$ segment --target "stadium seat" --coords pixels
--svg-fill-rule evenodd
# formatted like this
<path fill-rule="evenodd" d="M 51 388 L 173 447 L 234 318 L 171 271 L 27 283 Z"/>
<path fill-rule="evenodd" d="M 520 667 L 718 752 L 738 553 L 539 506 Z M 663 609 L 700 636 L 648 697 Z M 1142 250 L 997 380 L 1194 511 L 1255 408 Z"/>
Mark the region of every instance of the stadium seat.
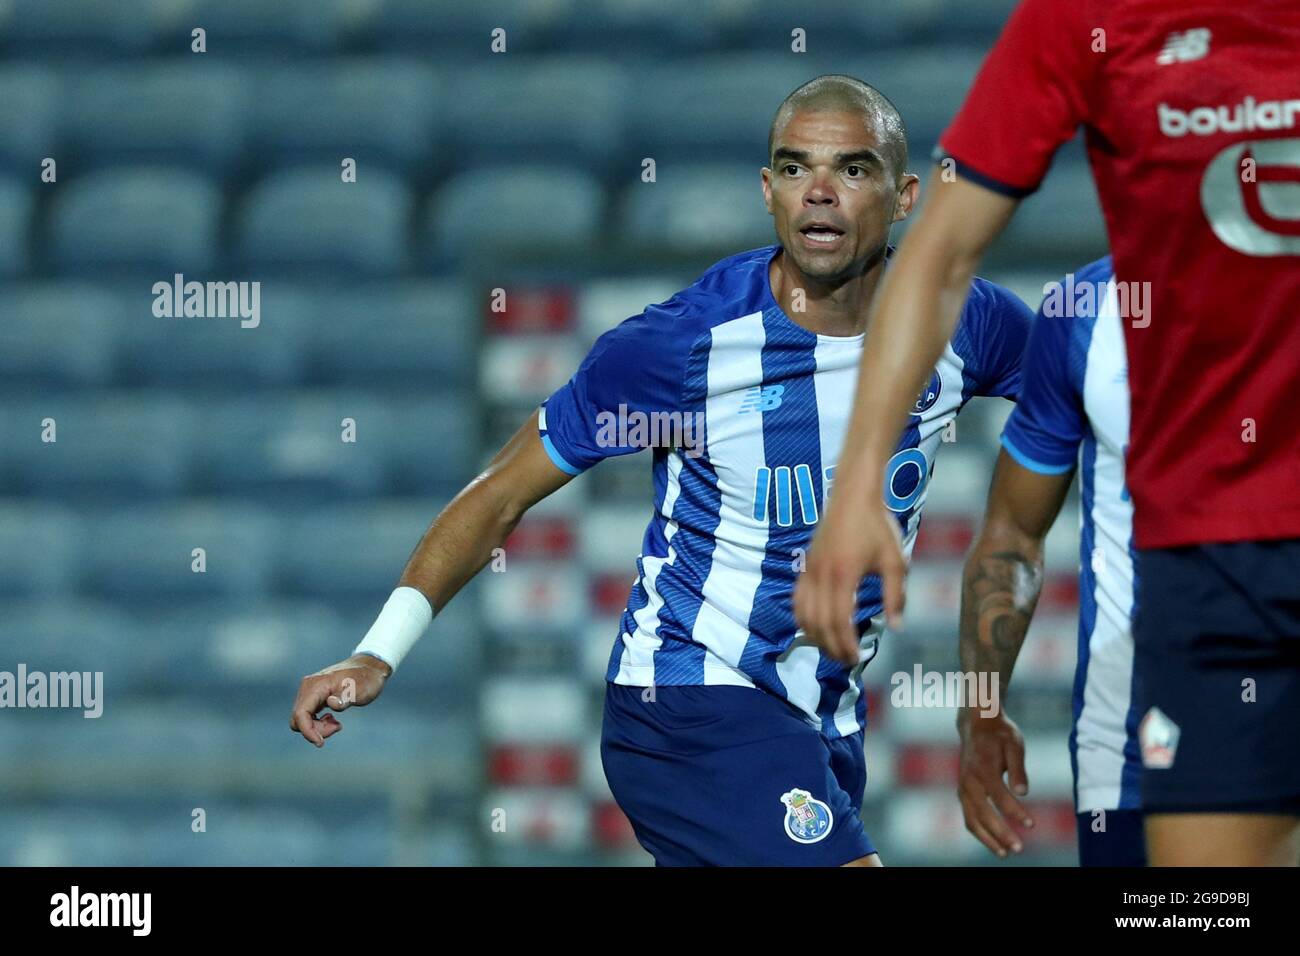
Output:
<path fill-rule="evenodd" d="M 6 597 L 51 596 L 76 591 L 81 567 L 81 553 L 84 537 L 82 524 L 73 512 L 61 506 L 47 505 L 20 498 L 0 498 L 0 593 Z"/>
<path fill-rule="evenodd" d="M 273 4 L 260 0 L 193 0 L 188 19 L 206 30 L 209 54 L 227 57 L 260 56 L 284 57 L 288 53 L 316 54 L 332 52 L 342 44 L 359 5 L 343 0 L 278 0 Z"/>
<path fill-rule="evenodd" d="M 624 121 L 630 87 L 623 69 L 608 60 L 584 56 L 561 55 L 546 57 L 510 57 L 486 67 L 464 69 L 455 89 L 456 95 L 448 98 L 450 151 L 462 169 L 523 162 L 603 173 L 613 167 L 614 174 L 629 178 L 639 176 L 642 155 L 629 155 L 625 149 Z"/>
<path fill-rule="evenodd" d="M 241 269 L 255 271 L 254 279 L 268 273 L 293 276 L 316 275 L 337 280 L 399 275 L 406 269 L 411 198 L 408 188 L 394 174 L 378 169 L 360 169 L 356 183 L 342 183 L 339 165 L 298 169 L 277 173 L 257 184 L 244 198 L 237 215 L 237 261 Z"/>
<path fill-rule="evenodd" d="M 1062 160 L 1059 156 L 1037 193 L 1023 201 L 1007 230 L 1006 241 L 1016 243 L 1040 257 L 1055 256 L 1062 264 L 1061 269 L 1076 267 L 1106 254 L 1108 246 L 1105 224 L 1092 174 L 1086 162 Z"/>
<path fill-rule="evenodd" d="M 121 56 L 134 58 L 158 46 L 167 32 L 178 28 L 173 18 L 177 5 L 166 0 L 116 0 L 112 3 L 100 3 L 93 0 L 12 0 L 0 9 L 0 47 L 10 57 L 44 57 L 83 60 L 87 57 Z M 186 28 L 184 48 L 188 50 L 188 32 Z"/>
<path fill-rule="evenodd" d="M 26 398 L 8 403 L 14 425 L 5 425 L 18 433 L 8 450 L 14 457 L 14 485 L 30 494 L 64 500 L 113 502 L 142 495 L 170 495 L 182 490 L 189 476 L 194 420 L 185 404 L 172 396 L 143 392 L 80 396 L 69 393 L 53 393 L 39 399 Z M 52 419 L 55 441 L 43 441 L 46 419 Z"/>
<path fill-rule="evenodd" d="M 59 118 L 65 100 L 54 72 L 39 66 L 15 63 L 0 67 L 0 173 L 14 173 L 30 182 L 39 170 L 41 161 L 47 157 L 58 158 Z"/>
<path fill-rule="evenodd" d="M 18 603 L 6 603 L 0 611 L 0 644 L 32 671 L 51 672 L 102 672 L 115 698 L 138 690 L 150 681 L 149 672 L 142 664 L 140 634 L 131 617 L 120 609 L 107 604 L 70 599 L 66 592 L 57 600 L 29 600 Z"/>
<path fill-rule="evenodd" d="M 608 240 L 607 223 L 603 222 L 603 194 L 597 182 L 590 176 L 577 170 L 525 166 L 496 168 L 466 173 L 444 184 L 433 197 L 425 219 L 432 264 L 444 267 L 468 259 L 476 250 L 529 251 L 544 253 L 558 248 L 575 249 L 595 247 Z"/>
<path fill-rule="evenodd" d="M 153 300 L 136 288 L 112 286 L 122 318 L 119 335 L 121 381 L 128 383 L 190 389 L 219 388 L 225 391 L 243 386 L 292 386 L 303 379 L 305 359 L 302 339 L 311 315 L 311 301 L 300 289 L 278 282 L 263 282 L 258 285 L 255 301 L 251 286 L 243 290 L 246 314 L 232 298 L 227 317 L 159 317 L 153 314 Z M 243 317 L 257 306 L 255 319 Z"/>
<path fill-rule="evenodd" d="M 881 50 L 845 62 L 843 70 L 876 87 L 895 104 L 903 118 L 908 134 L 911 170 L 921 175 L 923 183 L 931 166 L 931 153 L 941 133 L 959 109 L 986 51 L 978 45 Z"/>
<path fill-rule="evenodd" d="M 27 269 L 32 212 L 34 202 L 33 191 L 16 180 L 2 180 L 0 184 L 0 278 L 6 278 L 22 274 Z"/>
<path fill-rule="evenodd" d="M 135 506 L 115 509 L 95 516 L 85 547 L 89 593 L 122 600 L 135 606 L 166 605 L 180 598 L 223 596 L 248 600 L 271 592 L 273 577 L 273 549 L 278 532 L 267 511 L 253 506 L 228 502 L 195 502 L 175 505 Z M 194 571 L 195 548 L 203 548 L 206 571 Z"/>
<path fill-rule="evenodd" d="M 807 53 L 814 55 L 830 51 L 852 55 L 868 47 L 889 47 L 909 40 L 904 5 L 894 3 L 792 4 L 785 0 L 734 0 L 715 6 L 709 18 L 720 36 L 719 47 L 726 49 L 760 49 L 774 55 L 791 50 L 793 28 L 804 28 Z M 683 17 L 700 16 L 693 12 Z"/>
<path fill-rule="evenodd" d="M 619 221 L 621 238 L 635 248 L 658 248 L 720 255 L 725 255 L 776 241 L 771 218 L 764 205 L 757 165 L 719 165 L 660 167 L 658 182 L 652 184 L 638 183 L 626 187 L 621 198 Z"/>
<path fill-rule="evenodd" d="M 67 105 L 64 134 L 71 150 L 65 173 L 136 165 L 184 168 L 220 179 L 232 174 L 242 161 L 245 144 L 250 91 L 243 74 L 231 65 L 212 62 L 165 61 L 154 63 L 109 66 L 85 71 L 69 82 L 74 94 Z"/>
<path fill-rule="evenodd" d="M 432 49 L 457 52 L 462 56 L 477 56 L 484 60 L 491 56 L 492 31 L 499 27 L 506 30 L 507 53 L 533 52 L 553 49 L 564 41 L 561 29 L 574 5 L 574 0 L 549 0 L 545 4 L 532 0 L 496 0 L 491 4 L 431 4 L 426 0 L 380 0 L 378 9 L 367 25 L 367 39 L 381 48 L 418 51 L 423 54 Z"/>
<path fill-rule="evenodd" d="M 714 161 L 751 162 L 755 178 L 760 167 L 765 164 L 768 129 L 780 102 L 794 89 L 817 74 L 799 56 L 777 59 L 766 53 L 702 57 L 678 61 L 631 73 L 630 138 L 626 149 L 635 167 L 631 175 L 638 177 L 642 157 L 656 158 L 659 183 L 668 178 L 670 167 Z"/>
<path fill-rule="evenodd" d="M 435 383 L 441 388 L 473 389 L 477 378 L 477 344 L 485 302 L 474 298 L 467 284 L 455 279 L 367 285 L 334 293 L 318 292 L 310 303 L 313 320 L 304 339 L 312 375 L 316 380 L 342 384 L 426 389 Z"/>
<path fill-rule="evenodd" d="M 13 388 L 50 386 L 79 387 L 107 385 L 113 377 L 116 340 L 121 331 L 118 300 L 100 287 L 74 283 L 42 284 L 12 286 L 0 291 L 0 379 Z"/>
<path fill-rule="evenodd" d="M 429 173 L 441 120 L 447 109 L 444 88 L 436 71 L 416 61 L 393 58 L 368 58 L 275 68 L 262 77 L 252 116 L 253 150 L 264 161 L 283 166 L 308 163 L 340 165 L 344 157 L 355 159 L 361 178 L 376 169 L 390 169 L 426 177 Z"/>
<path fill-rule="evenodd" d="M 398 495 L 424 495 L 448 500 L 475 475 L 484 461 L 480 447 L 476 401 L 471 393 L 435 392 L 426 390 L 417 397 L 406 398 L 398 396 L 385 400 L 382 414 L 375 425 L 382 432 L 389 491 Z"/>
<path fill-rule="evenodd" d="M 344 498 L 377 495 L 384 487 L 387 468 L 387 428 L 382 424 L 389 407 L 370 396 L 353 392 L 299 392 L 290 398 L 212 398 L 198 407 L 200 433 L 205 437 L 197 450 L 198 490 L 211 495 L 243 496 L 253 500 L 289 500 L 308 505 Z M 355 441 L 344 441 L 344 419 L 355 421 Z"/>
<path fill-rule="evenodd" d="M 289 521 L 278 565 L 285 593 L 335 601 L 365 600 L 376 612 L 391 591 L 413 549 L 444 502 L 421 500 L 386 499 L 375 503 L 323 507 Z"/>
<path fill-rule="evenodd" d="M 189 273 L 189 279 L 207 279 L 217 263 L 217 236 L 221 211 L 221 194 L 214 183 L 189 172 L 157 168 L 136 168 L 90 175 L 60 187 L 52 202 L 48 232 L 50 263 L 59 274 L 75 278 L 125 276 L 170 280 L 175 273 Z"/>
<path fill-rule="evenodd" d="M 619 57 L 660 58 L 722 48 L 716 18 L 694 0 L 573 0 L 557 10 L 557 25 L 549 48 L 575 52 L 588 52 L 594 50 L 618 50 Z"/>

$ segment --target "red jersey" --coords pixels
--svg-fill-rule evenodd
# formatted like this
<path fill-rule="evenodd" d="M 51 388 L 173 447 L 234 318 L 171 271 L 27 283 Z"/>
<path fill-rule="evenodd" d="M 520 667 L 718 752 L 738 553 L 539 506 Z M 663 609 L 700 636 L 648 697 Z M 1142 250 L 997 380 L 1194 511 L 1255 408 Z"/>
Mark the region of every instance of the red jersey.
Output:
<path fill-rule="evenodd" d="M 1143 549 L 1220 541 L 1300 538 L 1300 4 L 1290 0 L 1026 0 L 1018 7 L 981 70 L 959 115 L 941 138 L 940 152 L 954 158 L 958 175 L 1016 197 L 1037 189 L 1057 148 L 1082 127 L 1109 234 L 1117 280 L 1136 292 L 1149 291 L 1145 316 L 1124 318 L 1132 406 L 1126 480 L 1135 506 L 1134 542 Z"/>

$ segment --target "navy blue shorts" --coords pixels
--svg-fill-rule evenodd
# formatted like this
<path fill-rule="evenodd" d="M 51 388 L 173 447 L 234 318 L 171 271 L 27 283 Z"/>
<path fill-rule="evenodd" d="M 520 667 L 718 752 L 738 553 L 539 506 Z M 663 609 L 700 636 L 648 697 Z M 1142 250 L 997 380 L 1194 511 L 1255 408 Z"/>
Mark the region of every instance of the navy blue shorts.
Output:
<path fill-rule="evenodd" d="M 859 819 L 866 778 L 862 733 L 828 740 L 790 704 L 762 690 L 735 686 L 670 686 L 653 688 L 653 700 L 645 688 L 607 684 L 601 746 L 602 763 L 613 795 L 631 823 L 638 840 L 659 865 L 838 866 L 875 852 Z"/>
<path fill-rule="evenodd" d="M 1079 863 L 1081 867 L 1143 867 L 1147 865 L 1142 811 L 1131 809 L 1113 809 L 1080 813 L 1076 813 L 1079 851 Z"/>
<path fill-rule="evenodd" d="M 1135 617 L 1135 702 L 1140 716 L 1139 743 L 1143 758 L 1142 805 L 1147 813 L 1222 812 L 1300 814 L 1300 538 L 1280 541 L 1223 543 L 1136 552 L 1137 592 Z"/>

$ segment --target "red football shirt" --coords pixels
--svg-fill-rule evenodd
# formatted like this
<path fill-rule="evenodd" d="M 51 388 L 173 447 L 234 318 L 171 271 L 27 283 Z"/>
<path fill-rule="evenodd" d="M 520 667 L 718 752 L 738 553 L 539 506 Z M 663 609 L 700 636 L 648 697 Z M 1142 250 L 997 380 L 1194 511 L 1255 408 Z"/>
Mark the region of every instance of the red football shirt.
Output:
<path fill-rule="evenodd" d="M 1130 368 L 1131 430 L 1126 476 L 1135 508 L 1135 544 L 1146 549 L 1207 542 L 1300 537 L 1300 1 L 1288 0 L 1026 0 L 1016 10 L 982 68 L 959 115 L 941 138 L 940 152 L 955 158 L 958 175 L 1016 197 L 1037 189 L 1057 148 L 1082 125 L 1106 223 L 1118 282 L 1150 284 L 1147 317 L 1124 320 Z"/>

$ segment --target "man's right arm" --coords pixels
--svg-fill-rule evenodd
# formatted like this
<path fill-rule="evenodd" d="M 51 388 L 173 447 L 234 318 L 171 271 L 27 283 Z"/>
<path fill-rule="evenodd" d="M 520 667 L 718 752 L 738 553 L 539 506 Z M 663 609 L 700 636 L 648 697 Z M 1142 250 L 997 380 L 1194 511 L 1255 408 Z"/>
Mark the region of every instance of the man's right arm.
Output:
<path fill-rule="evenodd" d="M 485 566 L 528 509 L 575 477 L 555 465 L 542 444 L 536 411 L 487 465 L 434 519 L 409 559 L 397 586 L 416 589 L 436 613 Z M 289 726 L 318 747 L 342 726 L 330 712 L 317 717 L 323 706 L 339 712 L 354 704 L 362 706 L 377 697 L 393 668 L 378 658 L 362 652 L 302 679 Z"/>
<path fill-rule="evenodd" d="M 1033 821 L 1015 796 L 1028 793 L 1022 736 L 1003 708 L 1006 692 L 1042 587 L 1044 541 L 1061 508 L 1073 477 L 1073 470 L 1042 474 L 1022 466 L 1003 448 L 995 466 L 983 527 L 967 558 L 963 573 L 959 634 L 959 652 L 963 672 L 993 675 L 999 689 L 999 708 L 990 716 L 973 703 L 958 710 L 958 726 L 962 741 L 958 791 L 967 829 L 998 856 L 1021 851 L 1019 839 L 1005 821 L 1012 818 L 1030 827 Z"/>

